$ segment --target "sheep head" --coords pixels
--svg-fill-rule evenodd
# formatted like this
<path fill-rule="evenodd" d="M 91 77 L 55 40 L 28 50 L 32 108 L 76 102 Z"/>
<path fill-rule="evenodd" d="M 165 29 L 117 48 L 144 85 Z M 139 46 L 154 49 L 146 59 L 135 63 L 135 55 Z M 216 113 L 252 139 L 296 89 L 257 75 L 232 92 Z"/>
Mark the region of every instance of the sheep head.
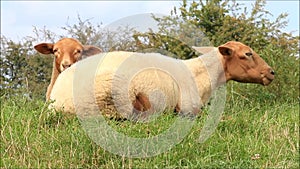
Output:
<path fill-rule="evenodd" d="M 60 73 L 66 69 L 79 60 L 81 60 L 83 56 L 89 56 L 97 54 L 102 52 L 102 50 L 94 46 L 82 45 L 78 40 L 70 38 L 64 38 L 55 43 L 56 44 L 48 43 L 42 43 L 35 46 L 34 47 L 37 51 L 43 54 L 54 54 L 55 56 L 55 66 L 58 72 Z"/>
<path fill-rule="evenodd" d="M 269 85 L 273 81 L 275 73 L 273 69 L 255 52 L 249 47 L 239 42 L 231 41 L 225 44 L 218 47 L 219 52 L 221 55 L 222 60 L 225 72 L 226 81 L 232 80 L 240 82 L 249 83 L 256 83 L 264 85 Z"/>

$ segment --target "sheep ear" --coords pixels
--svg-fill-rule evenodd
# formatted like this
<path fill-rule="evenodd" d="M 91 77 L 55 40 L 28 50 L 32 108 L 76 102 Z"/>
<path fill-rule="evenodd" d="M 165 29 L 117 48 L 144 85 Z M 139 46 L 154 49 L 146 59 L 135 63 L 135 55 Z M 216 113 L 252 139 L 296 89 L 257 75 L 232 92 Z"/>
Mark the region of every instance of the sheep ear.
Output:
<path fill-rule="evenodd" d="M 215 47 L 200 47 L 192 46 L 193 49 L 202 54 L 205 54 L 210 52 L 215 49 L 213 48 Z"/>
<path fill-rule="evenodd" d="M 224 46 L 219 46 L 218 49 L 220 53 L 224 56 L 231 56 L 233 51 L 231 48 Z"/>
<path fill-rule="evenodd" d="M 87 56 L 91 56 L 102 52 L 102 49 L 99 48 L 94 46 L 86 45 L 85 44 L 83 51 L 83 55 Z"/>
<path fill-rule="evenodd" d="M 40 53 L 45 54 L 53 54 L 53 48 L 54 44 L 48 43 L 42 43 L 34 46 L 35 50 L 36 50 Z"/>

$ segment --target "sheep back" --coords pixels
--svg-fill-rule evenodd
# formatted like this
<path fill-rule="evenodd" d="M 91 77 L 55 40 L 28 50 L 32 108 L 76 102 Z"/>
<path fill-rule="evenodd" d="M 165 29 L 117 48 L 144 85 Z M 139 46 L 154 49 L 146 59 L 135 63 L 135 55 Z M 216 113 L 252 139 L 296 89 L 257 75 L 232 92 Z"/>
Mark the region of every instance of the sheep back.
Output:
<path fill-rule="evenodd" d="M 138 94 L 142 94 L 148 97 L 151 104 L 151 109 L 147 112 L 139 112 L 142 113 L 149 113 L 158 112 L 167 109 L 174 109 L 176 106 L 187 112 L 191 112 L 190 107 L 195 107 L 200 106 L 194 101 L 198 99 L 181 99 L 184 98 L 197 98 L 197 90 L 191 91 L 191 86 L 186 84 L 194 84 L 192 76 L 186 72 L 188 70 L 181 60 L 174 59 L 155 53 L 149 53 L 111 52 L 99 54 L 76 63 L 67 70 L 60 74 L 53 88 L 51 95 L 51 99 L 56 101 L 51 105 L 56 109 L 63 109 L 64 112 L 75 113 L 75 109 L 79 108 L 87 113 L 88 109 L 96 109 L 95 105 L 104 114 L 111 116 L 123 116 L 127 117 L 131 115 L 134 109 L 132 104 L 135 100 Z"/>

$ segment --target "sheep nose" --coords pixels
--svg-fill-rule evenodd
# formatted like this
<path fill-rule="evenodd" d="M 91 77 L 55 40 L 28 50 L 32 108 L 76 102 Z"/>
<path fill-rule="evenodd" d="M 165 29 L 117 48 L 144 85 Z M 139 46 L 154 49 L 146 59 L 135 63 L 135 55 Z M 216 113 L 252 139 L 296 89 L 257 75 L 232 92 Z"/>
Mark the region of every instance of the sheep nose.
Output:
<path fill-rule="evenodd" d="M 65 69 L 71 66 L 71 64 L 62 64 L 63 68 L 65 68 Z"/>
<path fill-rule="evenodd" d="M 271 68 L 270 73 L 273 75 L 275 75 L 275 71 L 272 69 Z"/>

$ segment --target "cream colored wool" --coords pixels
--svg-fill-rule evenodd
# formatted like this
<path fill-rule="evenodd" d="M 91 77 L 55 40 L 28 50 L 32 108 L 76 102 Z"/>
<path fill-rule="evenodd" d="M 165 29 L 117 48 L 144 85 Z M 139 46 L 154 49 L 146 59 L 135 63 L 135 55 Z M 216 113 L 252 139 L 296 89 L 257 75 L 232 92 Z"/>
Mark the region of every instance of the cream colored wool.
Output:
<path fill-rule="evenodd" d="M 78 110 L 91 107 L 96 104 L 102 113 L 115 116 L 114 112 L 125 112 L 125 117 L 133 109 L 131 104 L 135 99 L 136 94 L 141 92 L 148 95 L 153 107 L 152 111 L 158 112 L 167 109 L 173 109 L 178 105 L 183 110 L 187 112 L 192 112 L 199 109 L 210 97 L 212 87 L 209 72 L 207 67 L 202 63 L 203 59 L 197 58 L 185 61 L 174 59 L 160 54 L 152 53 L 111 52 L 96 55 L 81 61 L 75 64 L 60 74 L 53 88 L 50 98 L 55 101 L 50 106 L 56 109 L 71 113 L 76 113 L 75 108 L 75 104 Z M 208 55 L 200 58 L 213 57 L 210 55 L 217 55 L 214 50 Z M 132 74 L 128 78 L 128 72 L 132 67 L 136 67 Z M 216 62 L 210 63 L 219 66 L 222 64 L 218 62 L 218 57 L 214 57 Z M 91 71 L 92 63 L 97 70 Z M 222 74 L 222 69 L 221 72 L 211 72 L 217 74 Z M 170 72 L 177 72 L 174 76 Z M 188 99 L 184 99 L 181 97 L 188 97 Z M 187 93 L 191 89 L 192 93 Z M 74 100 L 74 92 L 76 96 Z M 74 74 L 76 78 L 74 81 Z M 219 70 L 214 68 L 213 70 Z"/>

